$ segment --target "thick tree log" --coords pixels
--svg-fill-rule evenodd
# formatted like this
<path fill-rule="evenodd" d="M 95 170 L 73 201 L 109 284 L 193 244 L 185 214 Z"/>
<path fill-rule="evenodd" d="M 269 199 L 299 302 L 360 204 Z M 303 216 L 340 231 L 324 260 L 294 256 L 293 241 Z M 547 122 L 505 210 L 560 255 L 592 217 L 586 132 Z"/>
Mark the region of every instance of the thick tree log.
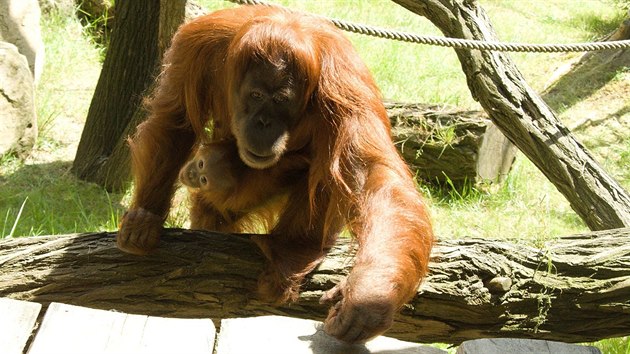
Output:
<path fill-rule="evenodd" d="M 450 181 L 457 185 L 463 182 L 502 182 L 510 170 L 518 150 L 481 111 L 464 111 L 423 104 L 409 104 L 386 102 L 387 111 L 392 127 L 392 138 L 402 156 L 419 178 L 432 183 L 445 184 Z"/>
<path fill-rule="evenodd" d="M 508 337 L 535 338 L 573 342 L 592 341 L 608 337 L 630 335 L 630 228 L 559 238 L 537 249 L 523 244 L 474 239 L 442 241 L 434 248 L 430 274 L 411 303 L 403 309 L 388 335 L 415 342 L 442 342 L 457 343 L 465 340 L 487 337 Z M 0 240 L 0 296 L 38 302 L 46 306 L 53 301 L 103 309 L 114 309 L 131 313 L 175 317 L 220 318 L 275 314 L 317 319 L 324 319 L 328 308 L 318 303 L 319 297 L 345 275 L 351 266 L 352 244 L 342 239 L 304 286 L 304 290 L 298 303 L 278 308 L 254 299 L 257 276 L 265 261 L 249 237 L 180 230 L 166 230 L 159 250 L 153 255 L 141 258 L 116 250 L 113 233 L 21 238 Z"/>
<path fill-rule="evenodd" d="M 529 87 L 507 53 L 462 49 L 455 49 L 473 96 L 482 106 L 496 125 L 545 175 L 567 199 L 575 211 L 592 230 L 597 230 L 630 226 L 630 195 L 611 176 L 606 173 L 590 154 L 574 137 L 533 89 Z M 498 41 L 487 15 L 476 0 L 392 0 L 402 6 L 428 19 L 449 37 L 490 41 Z"/>

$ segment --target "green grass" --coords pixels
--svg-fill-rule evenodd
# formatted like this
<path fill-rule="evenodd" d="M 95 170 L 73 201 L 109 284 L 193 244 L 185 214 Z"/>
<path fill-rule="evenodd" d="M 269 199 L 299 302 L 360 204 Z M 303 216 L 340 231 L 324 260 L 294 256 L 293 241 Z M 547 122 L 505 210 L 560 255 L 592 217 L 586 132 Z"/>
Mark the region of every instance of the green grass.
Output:
<path fill-rule="evenodd" d="M 494 186 L 488 190 L 467 188 L 463 191 L 443 190 L 427 187 L 425 193 L 431 196 L 435 233 L 441 238 L 451 238 L 480 237 L 498 239 L 522 239 L 537 244 L 556 237 L 585 231 L 584 224 L 571 209 L 568 202 L 561 196 L 550 182 L 540 176 L 540 172 L 527 160 L 521 157 L 516 162 L 506 181 L 498 187 Z"/>
<path fill-rule="evenodd" d="M 42 32 L 46 47 L 46 64 L 36 91 L 36 102 L 40 135 L 33 155 L 24 162 L 11 157 L 5 157 L 0 160 L 0 238 L 8 236 L 58 234 L 116 229 L 118 216 L 124 208 L 120 203 L 122 196 L 108 195 L 101 187 L 78 180 L 70 173 L 71 161 L 68 155 L 73 156 L 73 147 L 66 137 L 67 129 L 80 129 L 88 108 L 98 77 L 102 49 L 96 48 L 84 34 L 84 29 L 74 17 L 67 14 L 55 13 L 42 17 Z"/>
<path fill-rule="evenodd" d="M 36 93 L 40 132 L 35 152 L 24 162 L 8 156 L 0 160 L 0 237 L 115 230 L 129 199 L 129 194 L 109 194 L 99 187 L 76 179 L 70 172 L 75 145 L 96 84 L 104 50 L 86 35 L 87 30 L 70 14 L 53 13 L 44 15 L 42 20 L 46 50 L 46 67 Z M 423 186 L 432 210 L 436 232 L 440 238 L 481 237 L 499 239 L 518 239 L 534 244 L 587 229 L 553 185 L 524 156 L 519 156 L 507 181 L 499 186 L 478 189 L 470 186 L 459 191 Z M 402 43 L 349 34 L 359 53 L 371 69 L 385 97 L 401 101 L 456 105 L 464 109 L 479 107 L 471 97 L 457 58 L 451 49 Z M 602 1 L 540 0 L 483 0 L 480 4 L 487 10 L 500 39 L 506 41 L 537 43 L 561 43 L 590 41 L 600 38 L 617 26 L 624 15 L 619 0 Z M 285 0 L 277 2 L 294 8 L 352 21 L 421 34 L 441 35 L 430 22 L 386 0 L 328 0 L 316 1 Z M 601 163 L 626 189 L 630 189 L 630 134 L 611 123 L 605 123 L 575 132 Z M 575 87 L 568 86 L 549 99 L 551 106 L 562 114 L 561 119 L 569 120 L 584 108 L 584 100 L 592 99 L 598 89 L 608 84 L 630 80 L 630 74 L 626 67 L 605 76 L 595 78 Z M 510 54 L 532 87 L 541 91 L 554 69 L 577 54 L 524 54 Z M 606 353 L 630 353 L 630 343 L 627 337 L 602 341 L 596 344 Z M 630 99 L 621 94 L 610 116 L 629 117 Z M 177 208 L 168 222 L 168 226 L 182 226 L 186 219 L 185 211 Z M 215 9 L 235 5 L 221 0 L 204 0 L 208 8 Z"/>
<path fill-rule="evenodd" d="M 605 340 L 600 341 L 596 343 L 591 343 L 600 349 L 603 354 L 626 354 L 630 353 L 630 337 L 624 337 L 620 338 L 613 338 Z"/>
<path fill-rule="evenodd" d="M 113 230 L 117 228 L 118 222 L 118 216 L 122 210 L 120 203 L 120 196 L 110 195 L 103 189 L 95 185 L 78 180 L 69 173 L 70 163 L 65 161 L 58 161 L 42 164 L 24 165 L 15 160 L 2 162 L 3 169 L 16 169 L 9 176 L 6 184 L 1 176 L 0 183 L 2 190 L 0 197 L 0 238 L 9 236 L 60 234 L 104 230 Z"/>
<path fill-rule="evenodd" d="M 40 135 L 44 140 L 51 137 L 51 132 L 47 130 L 60 115 L 73 118 L 78 121 L 84 120 L 99 74 L 100 60 L 104 52 L 103 48 L 95 47 L 89 37 L 85 36 L 86 31 L 75 18 L 66 14 L 55 13 L 48 16 L 42 16 L 42 33 L 46 48 L 46 58 L 44 71 L 36 92 L 37 106 L 40 128 Z"/>

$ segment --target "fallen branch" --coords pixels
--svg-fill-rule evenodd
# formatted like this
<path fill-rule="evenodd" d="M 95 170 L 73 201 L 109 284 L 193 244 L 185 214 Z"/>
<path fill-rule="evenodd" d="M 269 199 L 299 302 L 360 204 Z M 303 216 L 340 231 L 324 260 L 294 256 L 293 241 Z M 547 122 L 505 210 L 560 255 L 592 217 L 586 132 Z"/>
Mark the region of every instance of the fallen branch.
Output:
<path fill-rule="evenodd" d="M 412 302 L 401 311 L 388 335 L 409 341 L 458 343 L 465 340 L 488 337 L 536 338 L 572 342 L 591 341 L 630 334 L 630 229 L 626 228 L 565 237 L 549 242 L 539 249 L 524 244 L 476 239 L 440 241 L 434 249 L 431 273 Z M 115 247 L 114 234 L 109 233 L 21 238 L 0 240 L 0 296 L 38 302 L 46 306 L 52 301 L 90 307 L 157 316 L 208 318 L 216 319 L 275 314 L 322 320 L 328 309 L 318 303 L 319 297 L 347 273 L 351 266 L 352 244 L 342 239 L 306 284 L 299 303 L 276 308 L 253 298 L 257 275 L 263 267 L 263 258 L 249 237 L 170 229 L 165 231 L 161 246 L 155 254 L 145 257 L 124 254 Z"/>

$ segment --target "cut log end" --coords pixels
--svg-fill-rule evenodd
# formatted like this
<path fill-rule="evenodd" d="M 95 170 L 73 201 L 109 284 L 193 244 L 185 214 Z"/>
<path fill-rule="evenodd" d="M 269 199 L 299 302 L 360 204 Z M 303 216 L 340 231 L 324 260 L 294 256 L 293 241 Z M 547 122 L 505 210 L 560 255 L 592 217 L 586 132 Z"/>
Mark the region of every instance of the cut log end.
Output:
<path fill-rule="evenodd" d="M 436 106 L 417 104 L 387 103 L 386 106 L 392 127 L 392 137 L 399 151 L 418 178 L 425 181 L 442 185 L 460 185 L 467 182 L 478 183 L 502 182 L 506 177 L 516 156 L 517 149 L 481 111 L 457 111 Z"/>

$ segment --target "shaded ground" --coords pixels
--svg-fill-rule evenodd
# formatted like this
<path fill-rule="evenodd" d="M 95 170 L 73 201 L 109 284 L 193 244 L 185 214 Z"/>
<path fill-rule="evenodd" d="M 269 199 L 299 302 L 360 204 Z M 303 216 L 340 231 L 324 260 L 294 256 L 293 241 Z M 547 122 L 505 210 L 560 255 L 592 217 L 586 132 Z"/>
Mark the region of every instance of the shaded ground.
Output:
<path fill-rule="evenodd" d="M 543 93 L 543 98 L 558 112 L 565 123 L 580 139 L 588 148 L 592 149 L 603 166 L 628 189 L 630 175 L 630 49 L 611 50 L 587 54 L 579 61 L 568 63 L 573 69 L 562 76 Z"/>

